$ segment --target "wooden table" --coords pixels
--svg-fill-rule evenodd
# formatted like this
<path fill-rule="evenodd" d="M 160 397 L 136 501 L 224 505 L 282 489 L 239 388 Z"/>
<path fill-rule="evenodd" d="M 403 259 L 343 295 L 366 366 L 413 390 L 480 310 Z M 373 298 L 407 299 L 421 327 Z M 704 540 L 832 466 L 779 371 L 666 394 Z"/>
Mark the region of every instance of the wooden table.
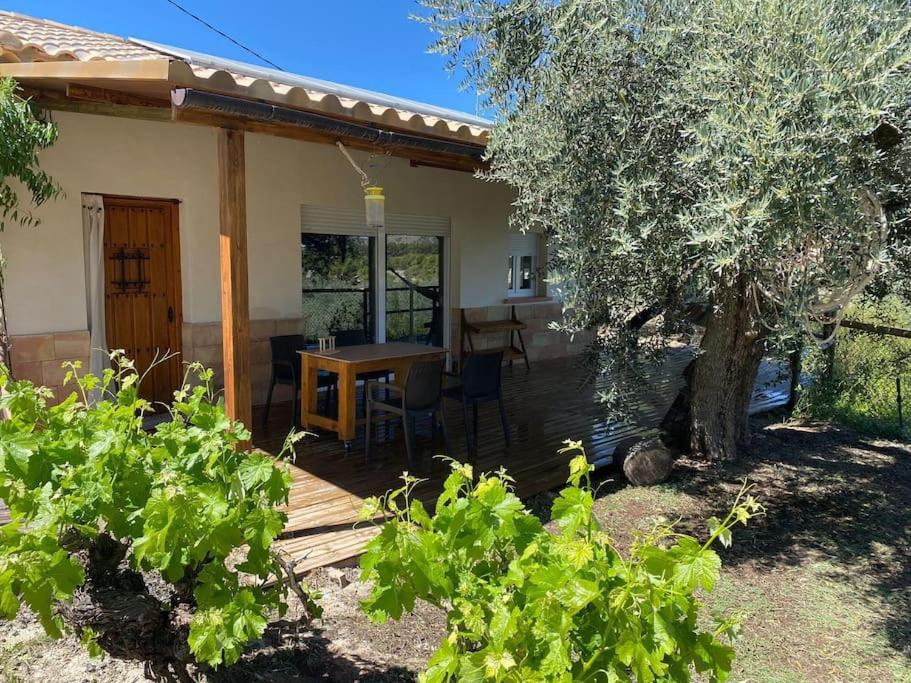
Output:
<path fill-rule="evenodd" d="M 299 352 L 302 364 L 301 411 L 301 422 L 305 429 L 314 426 L 337 432 L 339 438 L 348 446 L 355 436 L 357 423 L 356 416 L 356 383 L 358 373 L 386 370 L 393 372 L 395 383 L 401 385 L 407 376 L 408 370 L 412 363 L 443 358 L 447 352 L 444 348 L 401 342 L 382 343 L 341 347 L 327 351 L 307 350 Z M 338 374 L 338 418 L 317 414 L 318 396 L 317 375 L 320 370 Z"/>

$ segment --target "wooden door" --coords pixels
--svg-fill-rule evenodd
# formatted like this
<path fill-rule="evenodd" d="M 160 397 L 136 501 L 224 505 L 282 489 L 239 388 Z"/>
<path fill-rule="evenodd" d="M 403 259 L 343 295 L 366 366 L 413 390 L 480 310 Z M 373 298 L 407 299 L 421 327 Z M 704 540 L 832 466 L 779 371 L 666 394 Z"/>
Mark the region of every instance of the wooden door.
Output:
<path fill-rule="evenodd" d="M 110 197 L 104 197 L 105 218 L 104 241 L 106 287 L 105 296 L 107 341 L 110 349 L 124 349 L 127 356 L 135 360 L 140 375 L 152 367 L 141 383 L 140 396 L 151 401 L 170 402 L 182 379 L 181 335 L 182 325 L 178 208 L 177 201 Z"/>

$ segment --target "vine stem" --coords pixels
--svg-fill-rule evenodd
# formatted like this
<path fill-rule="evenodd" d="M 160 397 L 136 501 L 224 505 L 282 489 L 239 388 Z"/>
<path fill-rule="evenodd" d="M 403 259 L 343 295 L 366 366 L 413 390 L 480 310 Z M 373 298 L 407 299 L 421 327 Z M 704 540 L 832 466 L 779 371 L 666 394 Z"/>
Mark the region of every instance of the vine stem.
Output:
<path fill-rule="evenodd" d="M 721 522 L 703 545 L 701 549 L 706 550 L 710 548 L 724 530 L 729 529 L 731 521 L 734 518 L 744 496 L 752 487 L 744 480 L 738 493 L 731 509 L 723 521 Z"/>
<path fill-rule="evenodd" d="M 11 354 L 10 342 L 8 333 L 7 318 L 5 302 L 5 259 L 1 246 L 0 249 L 0 364 L 5 364 L 9 372 L 10 377 L 14 378 Z M 0 419 L 9 419 L 8 411 L 5 408 L 0 414 Z"/>
<path fill-rule="evenodd" d="M 297 565 L 305 559 L 304 557 L 294 561 L 289 560 L 278 553 L 273 553 L 273 556 L 280 566 L 285 576 L 283 581 L 295 594 L 299 598 L 303 612 L 308 622 L 312 621 L 313 617 L 308 609 L 309 597 L 297 578 L 295 572 Z"/>

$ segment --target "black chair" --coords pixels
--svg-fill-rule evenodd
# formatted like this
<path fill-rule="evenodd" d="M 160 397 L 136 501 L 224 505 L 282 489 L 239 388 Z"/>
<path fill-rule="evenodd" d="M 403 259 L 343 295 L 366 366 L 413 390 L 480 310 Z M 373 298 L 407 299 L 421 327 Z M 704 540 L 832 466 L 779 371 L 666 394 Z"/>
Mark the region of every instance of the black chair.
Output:
<path fill-rule="evenodd" d="M 270 337 L 271 352 L 272 356 L 270 385 L 263 415 L 263 426 L 267 425 L 275 384 L 290 385 L 293 391 L 292 408 L 292 425 L 297 427 L 299 414 L 299 401 L 301 385 L 301 361 L 298 352 L 306 348 L 304 335 L 284 335 Z M 336 382 L 332 375 L 320 372 L 317 377 L 318 381 L 318 388 L 326 388 L 325 408 L 328 412 L 332 392 Z"/>
<path fill-rule="evenodd" d="M 336 337 L 336 347 L 344 346 L 363 345 L 368 343 L 368 336 L 363 329 L 336 330 L 332 335 Z"/>
<path fill-rule="evenodd" d="M 425 326 L 427 333 L 425 344 L 429 346 L 442 346 L 442 337 L 443 333 L 442 322 L 442 311 L 438 302 L 434 301 L 432 306 L 431 319 Z"/>
<path fill-rule="evenodd" d="M 442 432 L 447 455 L 452 453 L 442 408 L 442 392 L 444 360 L 440 360 L 413 363 L 410 367 L 403 386 L 384 384 L 374 381 L 368 382 L 367 406 L 366 410 L 367 426 L 372 425 L 373 412 L 391 413 L 401 418 L 404 430 L 408 466 L 414 469 L 415 419 L 420 416 L 430 415 L 433 435 L 435 443 L 438 425 Z M 369 462 L 371 453 L 372 429 L 367 428 L 366 433 L 365 458 Z M 381 389 L 386 391 L 386 397 L 381 400 L 374 392 Z"/>
<path fill-rule="evenodd" d="M 368 344 L 369 340 L 366 332 L 362 329 L 353 329 L 349 330 L 341 330 L 334 333 L 336 340 L 336 347 L 363 345 Z M 382 380 L 389 383 L 390 372 L 385 370 L 379 370 L 362 373 L 358 373 L 357 379 L 363 381 L 363 403 L 366 410 L 367 396 L 367 382 L 371 380 Z"/>
<path fill-rule="evenodd" d="M 459 401 L 462 406 L 462 412 L 465 425 L 466 440 L 469 453 L 476 451 L 478 438 L 478 405 L 483 402 L 496 401 L 499 406 L 500 418 L 506 446 L 510 446 L 510 433 L 502 393 L 501 374 L 504 355 L 503 350 L 474 352 L 465 359 L 460 375 L 460 385 L 448 387 L 442 392 L 445 398 Z M 469 405 L 472 410 L 472 424 L 469 423 L 468 411 Z"/>

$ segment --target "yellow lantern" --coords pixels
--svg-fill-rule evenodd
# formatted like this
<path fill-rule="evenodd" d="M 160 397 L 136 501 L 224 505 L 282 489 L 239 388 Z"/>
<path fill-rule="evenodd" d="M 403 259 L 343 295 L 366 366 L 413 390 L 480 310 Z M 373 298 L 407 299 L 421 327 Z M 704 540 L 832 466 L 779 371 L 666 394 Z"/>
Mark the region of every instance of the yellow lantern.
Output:
<path fill-rule="evenodd" d="M 382 187 L 371 186 L 365 188 L 365 198 L 367 226 L 375 228 L 383 227 L 385 225 L 384 212 L 385 199 Z"/>

